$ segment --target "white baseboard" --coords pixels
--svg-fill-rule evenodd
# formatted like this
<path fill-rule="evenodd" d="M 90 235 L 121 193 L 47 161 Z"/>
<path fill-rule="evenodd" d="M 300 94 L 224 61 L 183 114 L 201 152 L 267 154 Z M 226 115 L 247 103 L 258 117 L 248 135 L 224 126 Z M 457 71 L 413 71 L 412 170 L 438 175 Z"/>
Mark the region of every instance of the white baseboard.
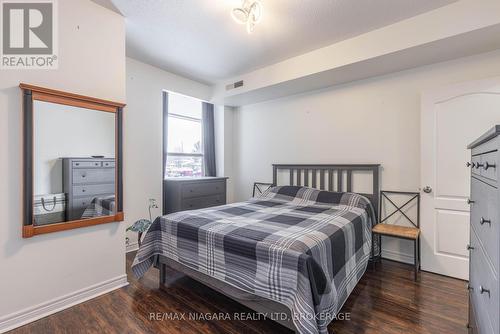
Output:
<path fill-rule="evenodd" d="M 392 260 L 409 264 L 414 264 L 414 258 L 412 253 L 412 255 L 406 254 L 399 252 L 388 250 L 382 248 L 382 258 Z"/>
<path fill-rule="evenodd" d="M 29 323 L 39 319 L 63 310 L 75 305 L 122 287 L 128 285 L 127 276 L 125 275 L 120 276 L 66 295 L 35 306 L 30 307 L 25 309 L 0 318 L 0 334 Z"/>
<path fill-rule="evenodd" d="M 133 242 L 135 243 L 130 243 L 127 245 L 126 246 L 126 251 L 127 253 L 130 252 L 138 250 L 139 246 L 138 247 L 138 242 Z"/>

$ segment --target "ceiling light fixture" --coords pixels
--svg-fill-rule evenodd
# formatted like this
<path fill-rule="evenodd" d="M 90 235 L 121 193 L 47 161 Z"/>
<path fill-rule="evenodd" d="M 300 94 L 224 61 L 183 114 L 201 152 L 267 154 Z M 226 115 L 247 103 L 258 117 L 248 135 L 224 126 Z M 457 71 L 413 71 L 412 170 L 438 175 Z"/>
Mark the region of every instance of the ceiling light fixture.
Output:
<path fill-rule="evenodd" d="M 233 8 L 231 15 L 235 21 L 239 24 L 245 24 L 248 33 L 252 33 L 256 24 L 261 20 L 262 14 L 262 5 L 260 1 L 256 0 L 243 0 L 241 7 Z"/>

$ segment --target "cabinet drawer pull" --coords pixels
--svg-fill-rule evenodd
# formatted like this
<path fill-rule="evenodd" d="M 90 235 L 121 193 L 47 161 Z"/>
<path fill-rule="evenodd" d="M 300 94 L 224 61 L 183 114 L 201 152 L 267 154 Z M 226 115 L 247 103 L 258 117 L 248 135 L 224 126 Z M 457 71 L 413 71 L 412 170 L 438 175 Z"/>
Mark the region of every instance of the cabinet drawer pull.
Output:
<path fill-rule="evenodd" d="M 476 162 L 475 168 L 478 169 L 481 167 L 483 167 L 483 164 L 482 164 L 478 162 L 477 164 Z"/>
<path fill-rule="evenodd" d="M 491 220 L 486 219 L 483 217 L 481 217 L 480 222 L 481 225 L 484 225 L 486 223 L 490 225 L 491 227 Z"/>
<path fill-rule="evenodd" d="M 470 205 L 474 203 L 475 203 L 475 201 L 470 199 L 469 197 L 467 200 L 467 204 Z"/>
<path fill-rule="evenodd" d="M 472 165 L 471 162 L 466 162 L 466 167 L 470 167 Z"/>
<path fill-rule="evenodd" d="M 474 290 L 472 286 L 468 283 L 466 285 L 466 289 L 470 291 Z"/>
<path fill-rule="evenodd" d="M 487 293 L 488 295 L 489 298 L 490 296 L 490 290 L 488 289 L 486 289 L 482 286 L 479 287 L 480 294 L 482 294 Z"/>
<path fill-rule="evenodd" d="M 468 250 L 472 250 L 475 248 L 469 244 L 467 244 L 466 249 Z"/>
<path fill-rule="evenodd" d="M 496 168 L 496 164 L 491 164 L 487 162 L 485 162 L 484 167 L 485 170 L 488 170 L 490 168 Z"/>

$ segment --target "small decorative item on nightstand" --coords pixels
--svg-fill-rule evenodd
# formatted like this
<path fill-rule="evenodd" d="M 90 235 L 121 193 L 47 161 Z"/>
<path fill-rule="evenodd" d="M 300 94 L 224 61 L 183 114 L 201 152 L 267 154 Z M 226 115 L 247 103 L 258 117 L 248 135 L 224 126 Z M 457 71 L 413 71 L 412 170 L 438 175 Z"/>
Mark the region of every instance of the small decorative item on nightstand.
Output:
<path fill-rule="evenodd" d="M 414 245 L 414 279 L 417 280 L 417 275 L 420 268 L 420 194 L 416 192 L 384 191 L 380 191 L 379 216 L 379 223 L 372 228 L 372 240 L 377 234 L 379 245 L 379 254 L 373 257 L 378 261 L 381 259 L 382 245 L 382 236 L 387 236 L 409 240 L 413 241 Z M 392 224 L 384 223 L 398 212 L 411 223 L 412 227 L 403 226 Z M 409 218 L 410 217 L 402 210 L 408 206 L 416 200 L 416 221 Z M 395 210 L 389 214 L 387 214 L 383 218 L 382 211 L 382 204 L 385 200 L 394 206 Z M 401 205 L 398 205 L 387 195 L 409 196 L 409 199 Z M 372 247 L 372 252 L 374 253 L 373 245 Z"/>
<path fill-rule="evenodd" d="M 266 191 L 271 187 L 274 185 L 271 183 L 255 182 L 253 188 L 253 192 L 252 197 L 254 197 L 257 195 L 263 194 Z"/>
<path fill-rule="evenodd" d="M 138 234 L 138 246 L 142 245 L 141 244 L 141 238 L 143 233 L 146 232 L 152 223 L 152 216 L 151 209 L 159 208 L 158 207 L 155 199 L 149 199 L 149 208 L 148 206 L 149 214 L 149 220 L 147 219 L 141 219 L 135 222 L 132 226 L 128 227 L 126 231 L 130 231 L 137 232 Z"/>

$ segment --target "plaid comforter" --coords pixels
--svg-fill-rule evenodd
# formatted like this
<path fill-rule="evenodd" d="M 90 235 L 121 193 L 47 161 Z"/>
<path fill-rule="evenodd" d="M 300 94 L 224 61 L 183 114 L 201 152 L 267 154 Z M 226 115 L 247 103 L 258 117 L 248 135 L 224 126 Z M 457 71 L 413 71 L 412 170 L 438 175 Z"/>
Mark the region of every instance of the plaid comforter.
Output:
<path fill-rule="evenodd" d="M 87 218 L 91 218 L 103 216 L 113 215 L 115 212 L 115 198 L 114 194 L 109 196 L 101 197 L 97 197 L 92 200 L 83 213 L 82 216 L 83 219 Z"/>
<path fill-rule="evenodd" d="M 310 188 L 292 186 L 272 187 L 262 195 L 244 202 L 198 210 L 179 212 L 158 218 L 150 227 L 135 258 L 132 268 L 136 276 L 141 277 L 160 256 L 165 256 L 195 270 L 225 282 L 246 292 L 281 303 L 290 309 L 298 333 L 326 333 L 328 324 L 337 314 L 366 269 L 371 249 L 371 225 L 374 220 L 373 209 L 368 199 L 358 194 L 321 191 Z"/>

